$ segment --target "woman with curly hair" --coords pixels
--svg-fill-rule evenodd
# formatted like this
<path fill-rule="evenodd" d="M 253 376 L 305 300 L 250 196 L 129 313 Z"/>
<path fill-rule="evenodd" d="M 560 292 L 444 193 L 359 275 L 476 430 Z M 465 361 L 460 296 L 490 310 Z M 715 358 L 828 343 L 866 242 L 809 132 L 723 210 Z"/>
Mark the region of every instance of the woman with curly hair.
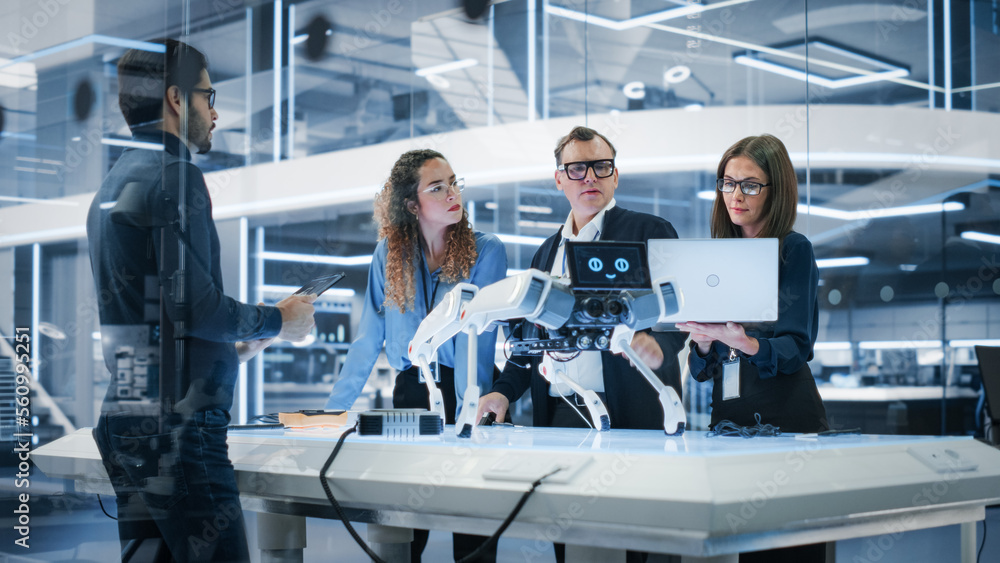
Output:
<path fill-rule="evenodd" d="M 460 281 L 483 287 L 506 277 L 507 261 L 505 248 L 498 238 L 472 229 L 462 203 L 463 179 L 456 177 L 449 163 L 439 152 L 423 149 L 405 152 L 394 165 L 389 178 L 375 200 L 375 219 L 379 227 L 379 242 L 373 255 L 358 333 L 351 345 L 339 376 L 326 403 L 326 409 L 349 409 L 360 394 L 384 345 L 389 364 L 398 371 L 393 394 L 393 407 L 398 408 L 430 407 L 427 388 L 418 378 L 419 368 L 410 364 L 407 351 L 409 343 L 421 322 L 448 291 Z M 437 368 L 448 424 L 455 423 L 456 403 L 464 396 L 467 380 L 467 335 L 459 334 L 439 348 Z M 496 331 L 487 331 L 478 337 L 478 384 L 481 389 L 491 389 L 493 380 Z M 455 556 L 478 547 L 485 538 L 456 534 Z M 427 534 L 416 533 L 411 560 L 418 563 Z M 488 553 L 481 561 L 495 560 L 495 546 L 491 558 Z"/>

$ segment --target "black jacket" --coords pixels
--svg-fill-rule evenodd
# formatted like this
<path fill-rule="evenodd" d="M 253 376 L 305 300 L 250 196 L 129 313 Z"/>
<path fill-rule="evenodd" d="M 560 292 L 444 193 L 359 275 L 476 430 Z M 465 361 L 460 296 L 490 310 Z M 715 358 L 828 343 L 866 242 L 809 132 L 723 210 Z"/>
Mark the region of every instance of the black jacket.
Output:
<path fill-rule="evenodd" d="M 103 182 L 90 207 L 87 223 L 90 256 L 97 292 L 105 363 L 112 375 L 102 411 L 117 412 L 135 401 L 120 401 L 117 354 L 131 357 L 124 362 L 144 361 L 139 347 L 158 353 L 156 337 L 161 289 L 170 323 L 164 327 L 165 351 L 173 356 L 172 327 L 187 312 L 186 353 L 189 359 L 189 384 L 195 393 L 185 393 L 190 410 L 230 409 L 239 365 L 234 342 L 276 336 L 281 328 L 281 313 L 276 307 L 248 305 L 227 296 L 223 291 L 220 245 L 213 218 L 210 195 L 200 169 L 192 163 L 188 149 L 176 136 L 157 130 L 135 131 L 135 140 L 153 144 L 163 143 L 163 150 L 126 148 Z M 177 202 L 180 186 L 186 187 L 186 271 L 189 291 L 186 308 L 177 306 L 175 278 L 179 263 L 178 228 L 141 228 L 112 222 L 109 214 L 126 184 L 138 182 L 147 193 L 164 190 Z M 155 390 L 156 376 L 173 379 L 173 369 L 157 373 L 153 366 L 159 363 L 155 357 L 150 359 L 149 388 Z"/>

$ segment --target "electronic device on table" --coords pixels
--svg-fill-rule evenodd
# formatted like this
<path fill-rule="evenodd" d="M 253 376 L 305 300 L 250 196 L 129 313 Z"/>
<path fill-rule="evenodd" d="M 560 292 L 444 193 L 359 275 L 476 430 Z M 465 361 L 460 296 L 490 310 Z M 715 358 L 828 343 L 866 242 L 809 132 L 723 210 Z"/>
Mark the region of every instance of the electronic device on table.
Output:
<path fill-rule="evenodd" d="M 435 437 L 443 433 L 444 420 L 438 413 L 420 409 L 376 409 L 363 411 L 328 410 L 320 409 L 306 409 L 295 412 L 286 412 L 278 413 L 278 420 L 287 429 L 296 430 L 349 428 L 357 425 L 358 436 L 367 437 L 381 437 L 391 439 L 414 439 Z"/>
<path fill-rule="evenodd" d="M 360 413 L 359 417 L 358 432 L 359 436 L 375 436 L 393 439 L 409 439 L 432 438 L 441 435 L 444 430 L 444 420 L 436 413 L 421 409 L 376 409 Z"/>
<path fill-rule="evenodd" d="M 653 326 L 661 313 L 661 299 L 668 313 L 680 307 L 673 283 L 665 283 L 655 292 L 650 279 L 650 272 L 645 243 L 600 241 L 586 242 L 567 241 L 565 245 L 566 266 L 570 276 L 569 288 L 558 287 L 571 293 L 573 305 L 569 317 L 563 325 L 554 330 L 547 330 L 531 322 L 516 322 L 514 328 L 515 334 L 520 331 L 519 340 L 510 341 L 510 355 L 537 355 L 554 352 L 569 353 L 588 350 L 602 351 L 610 350 L 613 330 L 620 325 L 639 330 Z"/>

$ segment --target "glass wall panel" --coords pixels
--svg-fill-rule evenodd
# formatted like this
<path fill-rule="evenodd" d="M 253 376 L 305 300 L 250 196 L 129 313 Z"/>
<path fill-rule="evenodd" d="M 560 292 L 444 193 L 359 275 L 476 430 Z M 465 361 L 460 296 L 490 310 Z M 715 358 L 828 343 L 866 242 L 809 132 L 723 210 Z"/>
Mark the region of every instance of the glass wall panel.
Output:
<path fill-rule="evenodd" d="M 477 230 L 497 233 L 506 244 L 511 271 L 527 268 L 538 245 L 563 225 L 571 207 L 554 182 L 553 147 L 574 125 L 585 124 L 606 134 L 618 148 L 619 205 L 665 217 L 684 238 L 708 238 L 717 162 L 725 149 L 744 136 L 771 132 L 787 145 L 797 172 L 800 204 L 796 230 L 810 238 L 821 266 L 819 345 L 811 365 L 837 426 L 853 426 L 864 415 L 864 431 L 974 433 L 979 380 L 972 343 L 1000 344 L 1000 268 L 997 264 L 1000 84 L 996 10 L 989 2 L 831 2 L 725 0 L 588 2 L 577 0 L 513 0 L 497 3 L 472 20 L 457 1 L 292 1 L 134 2 L 92 0 L 59 4 L 58 14 L 41 13 L 38 2 L 22 1 L 0 7 L 0 103 L 3 119 L 0 131 L 0 257 L 15 267 L 12 298 L 0 300 L 0 327 L 51 325 L 68 338 L 40 347 L 39 377 L 72 420 L 87 425 L 109 377 L 93 344 L 97 290 L 91 286 L 83 223 L 92 194 L 122 152 L 134 144 L 117 105 L 116 61 L 125 50 L 165 36 L 183 39 L 208 54 L 218 114 L 211 152 L 195 159 L 206 174 L 225 258 L 226 291 L 239 299 L 272 303 L 320 271 L 345 271 L 347 277 L 320 301 L 316 338 L 308 345 L 276 344 L 242 374 L 235 418 L 322 405 L 356 330 L 376 236 L 371 203 L 398 155 L 416 146 L 440 149 L 467 184 L 462 201 Z M 394 372 L 382 358 L 358 408 L 387 402 Z M 696 428 L 707 421 L 709 387 L 687 380 L 687 392 Z"/>
<path fill-rule="evenodd" d="M 807 228 L 821 264 L 821 342 L 813 365 L 830 414 L 838 425 L 873 432 L 925 434 L 967 432 L 977 427 L 978 370 L 971 344 L 996 337 L 988 319 L 997 314 L 1000 303 L 992 284 L 997 274 L 987 266 L 997 246 L 968 238 L 971 231 L 997 233 L 995 181 L 996 146 L 982 127 L 982 120 L 996 117 L 970 114 L 977 55 L 997 52 L 997 35 L 974 19 L 982 3 L 914 2 L 860 6 L 846 3 L 829 3 L 809 9 L 810 60 L 816 79 L 810 78 L 808 135 L 808 184 L 813 206 L 799 221 Z M 834 62 L 839 74 L 828 74 Z"/>

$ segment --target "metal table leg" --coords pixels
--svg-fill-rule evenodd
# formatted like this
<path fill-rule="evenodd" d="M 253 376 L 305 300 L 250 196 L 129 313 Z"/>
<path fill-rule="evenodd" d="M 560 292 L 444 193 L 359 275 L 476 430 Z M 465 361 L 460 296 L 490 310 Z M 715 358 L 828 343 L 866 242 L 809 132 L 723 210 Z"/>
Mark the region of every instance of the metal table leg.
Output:
<path fill-rule="evenodd" d="M 261 563 L 303 563 L 303 551 L 306 546 L 306 526 L 305 517 L 300 516 L 284 515 L 261 512 L 257 515 L 258 538 L 258 546 L 261 551 Z"/>
<path fill-rule="evenodd" d="M 624 563 L 626 560 L 626 550 L 622 549 L 604 548 L 599 547 L 581 546 L 568 544 L 565 546 L 566 552 L 566 561 L 584 563 Z"/>
<path fill-rule="evenodd" d="M 367 529 L 367 536 L 371 549 L 384 560 L 390 563 L 410 563 L 410 544 L 413 540 L 413 529 L 405 528 L 368 524 Z"/>

